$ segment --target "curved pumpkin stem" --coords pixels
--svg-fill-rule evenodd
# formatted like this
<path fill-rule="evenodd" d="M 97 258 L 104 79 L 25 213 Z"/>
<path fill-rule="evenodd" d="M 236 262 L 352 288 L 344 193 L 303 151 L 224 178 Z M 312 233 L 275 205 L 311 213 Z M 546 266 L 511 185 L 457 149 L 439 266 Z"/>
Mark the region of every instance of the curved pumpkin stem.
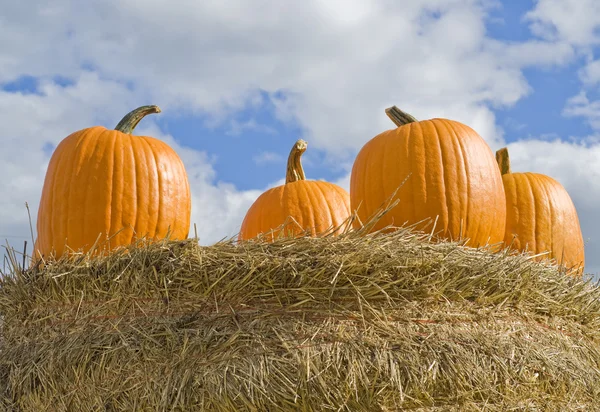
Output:
<path fill-rule="evenodd" d="M 160 113 L 161 109 L 155 105 L 146 105 L 133 110 L 129 113 L 119 122 L 115 128 L 115 130 L 128 134 L 132 133 L 134 129 L 138 124 L 146 115 L 154 113 Z"/>
<path fill-rule="evenodd" d="M 393 106 L 384 110 L 386 114 L 398 127 L 414 122 L 417 122 L 418 120 L 410 114 L 404 112 L 397 107 Z"/>
<path fill-rule="evenodd" d="M 286 183 L 297 182 L 295 181 L 305 180 L 305 176 L 303 168 L 301 162 L 301 156 L 305 151 L 307 147 L 307 142 L 301 139 L 299 139 L 295 144 L 292 149 L 290 153 L 288 158 L 286 178 Z"/>
<path fill-rule="evenodd" d="M 510 162 L 508 151 L 506 147 L 499 149 L 496 153 L 496 160 L 499 166 L 502 175 L 511 173 Z"/>

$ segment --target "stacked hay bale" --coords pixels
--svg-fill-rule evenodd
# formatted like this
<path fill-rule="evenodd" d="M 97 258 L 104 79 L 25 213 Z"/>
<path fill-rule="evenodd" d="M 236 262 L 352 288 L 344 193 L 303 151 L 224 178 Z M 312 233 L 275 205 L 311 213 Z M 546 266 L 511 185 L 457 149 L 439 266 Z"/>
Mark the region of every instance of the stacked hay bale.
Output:
<path fill-rule="evenodd" d="M 0 285 L 0 312 L 4 318 L 1 331 L 0 394 L 5 409 L 29 411 L 157 410 L 263 411 L 304 410 L 386 411 L 393 410 L 594 410 L 600 390 L 600 290 L 580 278 L 566 276 L 555 267 L 522 257 L 467 248 L 455 243 L 430 243 L 426 236 L 401 229 L 393 233 L 362 236 L 351 233 L 336 237 L 283 240 L 271 244 L 223 242 L 204 248 L 192 240 L 135 247 L 95 260 L 77 256 L 4 278 Z"/>

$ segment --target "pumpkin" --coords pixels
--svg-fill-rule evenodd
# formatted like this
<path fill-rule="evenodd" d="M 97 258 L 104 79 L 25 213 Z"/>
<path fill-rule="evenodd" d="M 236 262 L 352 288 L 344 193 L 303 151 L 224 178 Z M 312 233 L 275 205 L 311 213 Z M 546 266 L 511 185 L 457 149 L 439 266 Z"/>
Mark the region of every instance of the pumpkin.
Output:
<path fill-rule="evenodd" d="M 466 238 L 466 245 L 475 247 L 490 244 L 499 244 L 503 240 L 506 215 L 506 207 L 502 180 L 494 158 L 494 154 L 484 140 L 471 127 L 456 121 L 439 118 L 420 121 L 394 106 L 385 111 L 397 127 L 379 134 L 367 142 L 358 153 L 351 172 L 350 192 L 351 206 L 358 216 L 354 226 L 364 224 L 386 208 L 390 209 L 378 219 L 370 230 L 374 231 L 406 225 L 411 225 L 418 230 L 432 231 L 439 238 L 457 240 Z"/>
<path fill-rule="evenodd" d="M 546 175 L 532 172 L 511 173 L 509 156 L 507 148 L 502 148 L 496 152 L 496 157 L 501 173 L 506 195 L 506 205 L 507 209 L 506 226 L 504 241 L 507 246 L 518 251 L 528 251 L 534 254 L 536 260 L 549 259 L 555 259 L 558 264 L 567 267 L 570 274 L 582 274 L 584 262 L 584 243 L 577 212 L 571 198 L 563 186 L 556 180 Z"/>
<path fill-rule="evenodd" d="M 289 155 L 285 184 L 270 189 L 260 195 L 249 209 L 242 223 L 239 235 L 239 240 L 246 240 L 254 238 L 262 234 L 267 240 L 272 241 L 280 237 L 294 237 L 305 233 L 315 236 L 331 231 L 332 235 L 339 235 L 344 229 L 344 223 L 350 218 L 350 202 L 348 192 L 339 186 L 329 182 L 306 180 L 300 158 L 307 148 L 307 143 L 301 139 L 295 143 Z"/>
<path fill-rule="evenodd" d="M 135 239 L 143 237 L 152 240 L 165 238 L 182 239 L 188 236 L 191 214 L 191 199 L 189 183 L 183 163 L 174 150 L 164 142 L 152 137 L 132 135 L 133 130 L 142 118 L 148 114 L 161 112 L 159 107 L 153 105 L 138 108 L 126 115 L 112 131 L 100 126 L 86 128 L 72 133 L 61 141 L 52 154 L 46 174 L 37 216 L 37 238 L 34 248 L 34 259 L 52 254 L 57 258 L 61 256 L 68 250 L 87 252 L 98 242 L 92 254 L 97 254 L 102 250 L 132 243 Z"/>

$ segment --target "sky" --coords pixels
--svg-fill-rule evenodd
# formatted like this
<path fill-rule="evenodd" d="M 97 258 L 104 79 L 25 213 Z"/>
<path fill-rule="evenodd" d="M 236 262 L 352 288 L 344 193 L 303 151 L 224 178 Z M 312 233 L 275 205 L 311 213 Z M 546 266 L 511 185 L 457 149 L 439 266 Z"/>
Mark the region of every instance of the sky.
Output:
<path fill-rule="evenodd" d="M 0 1 L 0 159 L 0 240 L 17 248 L 31 238 L 26 201 L 31 211 L 34 234 L 38 203 L 49 158 L 58 143 L 74 131 L 96 125 L 112 128 L 134 107 L 156 103 L 163 112 L 144 118 L 134 133 L 162 138 L 180 154 L 188 172 L 192 193 L 192 219 L 203 245 L 236 235 L 247 209 L 262 192 L 284 182 L 286 155 L 299 137 L 309 142 L 303 161 L 307 179 L 326 179 L 348 189 L 350 169 L 357 152 L 370 138 L 393 127 L 383 110 L 394 104 L 419 119 L 441 117 L 461 121 L 476 130 L 494 151 L 507 145 L 513 170 L 548 174 L 565 186 L 578 211 L 586 247 L 586 273 L 600 274 L 600 111 L 600 3 L 596 0 L 426 0 L 412 1 L 382 0 L 202 0 L 100 0 Z"/>

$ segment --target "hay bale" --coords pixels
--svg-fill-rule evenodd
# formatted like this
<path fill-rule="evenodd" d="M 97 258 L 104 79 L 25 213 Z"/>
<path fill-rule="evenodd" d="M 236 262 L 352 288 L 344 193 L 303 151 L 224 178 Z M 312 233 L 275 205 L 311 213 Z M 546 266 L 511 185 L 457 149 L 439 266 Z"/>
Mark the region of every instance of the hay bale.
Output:
<path fill-rule="evenodd" d="M 3 316 L 0 346 L 0 395 L 4 408 L 23 411 L 166 410 L 254 411 L 307 410 L 388 411 L 401 409 L 453 411 L 486 410 L 592 410 L 600 393 L 599 348 L 600 290 L 588 281 L 566 276 L 550 264 L 537 263 L 528 258 L 467 248 L 455 243 L 430 243 L 426 237 L 405 229 L 393 233 L 363 236 L 350 233 L 338 238 L 283 240 L 272 244 L 223 242 L 204 248 L 192 240 L 141 246 L 94 260 L 78 257 L 49 263 L 41 270 L 28 270 L 3 279 L 0 285 L 0 312 Z"/>

